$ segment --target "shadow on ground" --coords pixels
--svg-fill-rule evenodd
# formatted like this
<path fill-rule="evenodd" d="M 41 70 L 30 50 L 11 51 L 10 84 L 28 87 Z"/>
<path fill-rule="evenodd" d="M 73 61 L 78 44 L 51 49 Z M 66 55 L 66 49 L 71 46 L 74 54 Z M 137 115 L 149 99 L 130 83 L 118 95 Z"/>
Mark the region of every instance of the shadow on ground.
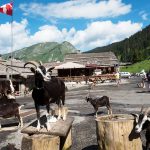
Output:
<path fill-rule="evenodd" d="M 138 91 L 135 93 L 145 93 L 150 94 L 150 91 Z"/>
<path fill-rule="evenodd" d="M 10 143 L 8 143 L 8 145 L 4 147 L 1 148 L 1 150 L 20 150 L 16 148 L 15 149 L 15 145 Z"/>
<path fill-rule="evenodd" d="M 82 149 L 83 150 L 98 150 L 98 145 L 90 145 L 92 146 L 88 146 Z"/>

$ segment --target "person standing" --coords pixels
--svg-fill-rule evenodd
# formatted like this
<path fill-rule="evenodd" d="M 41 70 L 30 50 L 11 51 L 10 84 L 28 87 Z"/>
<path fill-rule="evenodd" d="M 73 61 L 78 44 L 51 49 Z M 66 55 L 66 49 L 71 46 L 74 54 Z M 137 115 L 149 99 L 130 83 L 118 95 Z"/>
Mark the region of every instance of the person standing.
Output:
<path fill-rule="evenodd" d="M 149 71 L 146 75 L 148 84 L 148 89 L 150 92 L 150 69 Z"/>
<path fill-rule="evenodd" d="M 117 72 L 115 73 L 116 83 L 119 88 L 120 82 L 120 76 L 119 72 Z"/>
<path fill-rule="evenodd" d="M 147 77 L 146 72 L 143 70 L 141 77 L 142 75 L 142 87 L 145 88 L 146 86 L 145 87 L 145 82 Z"/>

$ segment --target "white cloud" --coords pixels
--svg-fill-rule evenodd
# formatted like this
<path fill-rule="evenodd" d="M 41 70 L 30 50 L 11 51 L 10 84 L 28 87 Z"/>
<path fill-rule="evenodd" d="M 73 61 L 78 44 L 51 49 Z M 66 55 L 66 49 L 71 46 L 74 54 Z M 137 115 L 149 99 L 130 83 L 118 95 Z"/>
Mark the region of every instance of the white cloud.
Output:
<path fill-rule="evenodd" d="M 28 42 L 28 35 L 29 33 L 27 29 L 26 28 L 27 24 L 28 24 L 27 20 L 23 20 L 19 23 L 17 22 L 13 22 L 12 28 L 12 32 L 11 30 L 11 26 L 10 23 L 2 24 L 0 26 L 0 54 L 2 53 L 11 52 L 12 48 L 11 47 L 12 42 L 13 44 L 13 49 L 17 49 L 21 47 L 26 47 L 24 46 L 29 45 Z"/>
<path fill-rule="evenodd" d="M 76 32 L 76 34 L 71 41 L 72 44 L 77 45 L 78 45 L 80 49 L 87 50 L 100 46 L 104 46 L 110 44 L 114 42 L 120 41 L 132 35 L 138 31 L 141 30 L 142 26 L 142 24 L 136 23 L 131 23 L 131 21 L 127 21 L 119 22 L 116 24 L 115 24 L 110 21 L 105 21 L 101 22 L 94 22 L 89 25 L 88 26 L 85 30 L 79 31 Z"/>
<path fill-rule="evenodd" d="M 130 12 L 131 10 L 131 6 L 132 5 L 123 3 L 122 0 L 102 0 L 104 1 L 98 0 L 100 1 L 94 0 L 70 0 L 72 1 L 68 1 L 59 3 L 51 3 L 47 4 L 37 3 L 21 4 L 20 7 L 21 10 L 23 10 L 25 15 L 34 15 L 41 16 L 47 19 L 58 18 L 60 19 L 65 18 L 72 18 L 70 19 L 77 18 L 83 18 L 90 19 L 97 18 L 114 17 L 126 14 Z"/>
<path fill-rule="evenodd" d="M 127 21 L 119 22 L 115 24 L 110 21 L 94 22 L 90 24 L 88 24 L 86 28 L 83 30 L 76 30 L 73 26 L 69 31 L 65 28 L 61 30 L 59 30 L 56 26 L 52 26 L 48 25 L 41 26 L 37 32 L 33 34 L 30 33 L 27 27 L 28 23 L 28 21 L 27 20 L 23 20 L 19 23 L 20 22 L 14 22 L 13 25 L 13 49 L 16 50 L 35 44 L 41 42 L 60 42 L 67 41 L 71 43 L 78 49 L 83 50 L 81 51 L 89 50 L 96 47 L 100 46 L 104 46 L 113 42 L 119 41 L 132 35 L 138 31 L 142 29 L 142 24 L 138 23 L 132 23 L 131 21 Z M 11 51 L 11 32 L 7 32 L 10 31 L 10 25 L 11 24 L 7 23 L 5 24 L 1 24 L 0 29 L 0 54 L 5 53 L 7 53 Z"/>
<path fill-rule="evenodd" d="M 141 11 L 139 14 L 142 18 L 144 20 L 148 20 L 148 15 L 145 11 Z"/>

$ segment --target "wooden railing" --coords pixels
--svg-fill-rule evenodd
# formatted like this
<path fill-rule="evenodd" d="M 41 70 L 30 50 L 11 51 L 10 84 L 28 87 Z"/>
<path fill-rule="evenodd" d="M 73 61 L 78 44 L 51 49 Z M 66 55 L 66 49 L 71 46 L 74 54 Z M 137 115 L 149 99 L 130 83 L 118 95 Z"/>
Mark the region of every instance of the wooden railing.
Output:
<path fill-rule="evenodd" d="M 103 75 L 93 76 L 76 76 L 62 77 L 57 77 L 61 79 L 62 79 L 66 82 L 78 82 L 76 83 L 83 81 L 92 81 L 90 82 L 94 81 L 99 82 L 97 81 L 103 82 L 107 80 L 115 80 L 115 75 L 113 74 L 101 74 Z"/>

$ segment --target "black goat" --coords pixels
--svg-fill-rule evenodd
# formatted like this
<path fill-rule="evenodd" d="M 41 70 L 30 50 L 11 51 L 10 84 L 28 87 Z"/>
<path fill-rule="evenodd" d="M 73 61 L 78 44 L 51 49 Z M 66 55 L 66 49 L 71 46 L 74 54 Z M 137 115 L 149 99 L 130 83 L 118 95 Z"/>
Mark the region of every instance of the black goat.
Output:
<path fill-rule="evenodd" d="M 23 127 L 23 123 L 22 119 L 20 115 L 20 110 L 22 106 L 25 106 L 23 105 L 19 105 L 18 102 L 17 104 L 15 99 L 8 99 L 7 96 L 4 96 L 0 98 L 0 118 L 9 118 L 14 116 L 18 118 L 19 122 L 19 125 L 17 126 Z M 1 125 L 0 123 L 0 127 L 1 129 Z"/>
<path fill-rule="evenodd" d="M 112 114 L 112 111 L 109 100 L 111 99 L 107 96 L 98 97 L 94 97 L 90 95 L 89 94 L 86 98 L 87 103 L 89 101 L 94 108 L 96 116 L 97 118 L 97 112 L 99 107 L 101 107 L 106 106 L 108 110 L 108 114 Z"/>
<path fill-rule="evenodd" d="M 65 85 L 63 81 L 59 79 L 54 77 L 52 78 L 49 77 L 51 70 L 55 68 L 54 67 L 50 68 L 47 71 L 46 69 L 42 64 L 41 62 L 38 63 L 34 61 L 30 61 L 26 63 L 25 63 L 24 67 L 29 64 L 30 64 L 36 67 L 31 67 L 30 70 L 34 73 L 35 81 L 35 87 L 33 88 L 32 97 L 34 101 L 35 105 L 35 107 L 37 114 L 37 121 L 38 119 L 37 130 L 39 131 L 41 127 L 40 118 L 40 106 L 45 105 L 46 105 L 47 113 L 47 129 L 49 132 L 50 128 L 48 121 L 48 117 L 50 108 L 50 103 L 55 103 L 58 105 L 59 111 L 58 119 L 60 119 L 61 115 L 61 101 L 64 106 L 65 100 Z M 63 118 L 64 120 L 67 118 Z"/>
<path fill-rule="evenodd" d="M 146 150 L 149 150 L 150 146 L 150 107 L 146 109 L 145 110 L 142 106 L 140 114 L 132 114 L 135 118 L 135 124 L 136 122 L 135 128 L 135 132 L 139 133 L 143 130 L 146 130 L 146 135 L 145 133 L 146 141 Z"/>

